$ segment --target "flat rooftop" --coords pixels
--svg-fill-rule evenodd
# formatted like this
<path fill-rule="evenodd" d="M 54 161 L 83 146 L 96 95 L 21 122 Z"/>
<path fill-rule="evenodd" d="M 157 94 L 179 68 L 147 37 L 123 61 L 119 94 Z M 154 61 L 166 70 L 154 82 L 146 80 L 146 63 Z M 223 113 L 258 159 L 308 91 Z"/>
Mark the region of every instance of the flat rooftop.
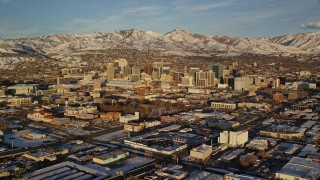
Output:
<path fill-rule="evenodd" d="M 57 180 L 64 179 L 82 179 L 87 180 L 85 179 L 97 180 L 104 179 L 108 177 L 106 173 L 80 165 L 77 164 L 69 161 L 62 163 L 47 167 L 47 168 L 40 169 L 31 173 L 27 173 L 24 177 L 27 179 L 31 180 L 46 179 L 59 179 Z"/>
<path fill-rule="evenodd" d="M 278 170 L 278 173 L 285 174 L 292 176 L 310 179 L 319 179 L 320 177 L 320 164 L 316 162 L 314 162 L 310 159 L 301 158 L 297 157 L 293 157 L 279 172 Z"/>

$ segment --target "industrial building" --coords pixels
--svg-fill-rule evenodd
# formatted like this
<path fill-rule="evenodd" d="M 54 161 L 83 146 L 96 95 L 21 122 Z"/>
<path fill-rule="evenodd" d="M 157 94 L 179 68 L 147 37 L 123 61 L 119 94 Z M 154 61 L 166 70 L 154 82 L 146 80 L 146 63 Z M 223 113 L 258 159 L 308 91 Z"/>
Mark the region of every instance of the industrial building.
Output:
<path fill-rule="evenodd" d="M 155 172 L 158 176 L 163 177 L 165 177 L 171 179 L 175 179 L 179 180 L 181 179 L 185 179 L 188 173 L 189 172 L 181 170 L 182 168 L 182 166 L 178 165 L 174 165 L 172 166 L 165 167 Z"/>
<path fill-rule="evenodd" d="M 12 92 L 13 95 L 21 95 L 26 94 L 24 95 L 29 95 L 33 94 L 38 90 L 39 86 L 38 84 L 15 84 L 17 85 L 10 86 L 9 85 L 8 90 Z"/>
<path fill-rule="evenodd" d="M 288 139 L 299 139 L 303 137 L 306 131 L 306 128 L 290 127 L 292 126 L 284 125 L 278 125 L 276 126 L 271 126 L 267 129 L 265 130 L 261 130 L 260 133 L 261 136 L 266 136 L 275 138 Z"/>
<path fill-rule="evenodd" d="M 268 147 L 268 140 L 266 139 L 256 138 L 252 140 L 245 146 L 249 149 L 264 150 L 266 150 Z"/>
<path fill-rule="evenodd" d="M 139 118 L 139 112 L 135 112 L 135 114 L 134 115 L 130 114 L 124 115 L 125 116 L 120 115 L 119 119 L 120 123 L 128 123 L 129 121 L 138 120 Z"/>
<path fill-rule="evenodd" d="M 94 163 L 101 164 L 103 165 L 111 163 L 127 157 L 129 156 L 129 152 L 128 151 L 120 150 L 119 151 L 115 151 L 104 154 L 97 156 L 92 159 Z"/>
<path fill-rule="evenodd" d="M 288 180 L 306 180 L 313 179 L 315 180 L 320 178 L 320 167 L 319 162 L 314 161 L 316 160 L 301 158 L 297 157 L 293 157 L 281 170 L 276 173 L 276 177 L 277 179 Z"/>
<path fill-rule="evenodd" d="M 196 147 L 190 150 L 190 159 L 198 160 L 203 162 L 204 161 L 209 158 L 212 153 L 212 146 L 211 146 L 204 144 L 203 145 Z"/>
<path fill-rule="evenodd" d="M 44 139 L 46 136 L 46 134 L 37 133 L 31 132 L 27 133 L 22 133 L 21 136 L 22 137 L 29 140 L 35 140 Z"/>
<path fill-rule="evenodd" d="M 145 123 L 143 122 L 136 122 L 130 121 L 132 122 L 129 122 L 125 124 L 124 125 L 124 131 L 129 132 L 139 132 L 143 130 L 145 126 Z"/>
<path fill-rule="evenodd" d="M 24 176 L 24 178 L 32 180 L 43 179 L 45 178 L 50 179 L 71 179 L 75 180 L 86 179 L 99 180 L 107 178 L 109 175 L 103 172 L 80 165 L 77 164 L 69 161 L 51 166 L 29 173 Z"/>

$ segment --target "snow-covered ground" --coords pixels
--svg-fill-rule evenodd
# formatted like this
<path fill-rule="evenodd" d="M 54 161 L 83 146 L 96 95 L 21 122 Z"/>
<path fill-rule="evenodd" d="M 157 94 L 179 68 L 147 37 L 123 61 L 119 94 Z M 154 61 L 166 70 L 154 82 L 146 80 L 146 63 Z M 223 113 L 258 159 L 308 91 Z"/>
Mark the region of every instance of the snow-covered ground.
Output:
<path fill-rule="evenodd" d="M 88 162 L 85 166 L 90 168 L 93 169 L 115 176 L 117 171 L 121 171 L 126 172 L 134 169 L 135 168 L 140 167 L 152 161 L 152 159 L 144 157 L 136 156 L 135 156 L 122 161 L 121 159 L 120 161 L 116 163 L 112 163 L 111 165 L 101 166 L 97 164 L 89 163 Z"/>
<path fill-rule="evenodd" d="M 90 132 L 85 130 L 71 127 L 62 127 L 63 130 L 70 134 L 77 135 L 89 135 L 90 133 Z"/>
<path fill-rule="evenodd" d="M 102 141 L 106 142 L 109 141 L 117 139 L 126 137 L 127 136 L 127 132 L 126 134 L 123 130 L 119 130 L 121 131 L 117 131 L 112 133 L 105 134 L 94 138 L 95 140 Z"/>
<path fill-rule="evenodd" d="M 47 142 L 54 142 L 56 139 L 50 136 L 46 136 L 44 139 L 34 140 L 28 140 L 22 137 L 21 136 L 22 133 L 25 133 L 30 132 L 30 130 L 25 130 L 10 134 L 5 134 L 4 137 L 4 142 L 11 144 L 13 140 L 13 146 L 16 147 L 20 148 L 36 146 L 43 144 Z M 32 131 L 32 132 L 36 132 L 34 131 Z"/>

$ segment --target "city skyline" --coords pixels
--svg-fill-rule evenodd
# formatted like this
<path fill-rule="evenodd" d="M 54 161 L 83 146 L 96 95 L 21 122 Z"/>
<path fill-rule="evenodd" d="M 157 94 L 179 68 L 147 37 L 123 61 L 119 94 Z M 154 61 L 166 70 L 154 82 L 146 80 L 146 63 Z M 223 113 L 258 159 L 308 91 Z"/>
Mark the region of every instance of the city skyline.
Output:
<path fill-rule="evenodd" d="M 297 0 L 291 0 L 277 1 L 273 0 L 261 1 L 237 1 L 233 0 L 221 1 L 206 1 L 196 2 L 191 0 L 187 1 L 124 1 L 116 2 L 95 0 L 97 1 L 37 1 L 1 0 L 0 3 L 0 37 L 5 39 L 12 38 L 33 37 L 54 34 L 83 34 L 97 32 L 111 32 L 119 30 L 136 28 L 145 31 L 151 31 L 165 33 L 177 28 L 200 34 L 215 35 L 225 35 L 245 37 L 269 37 L 287 34 L 318 31 L 320 27 L 320 16 L 318 12 L 320 5 L 319 0 L 307 0 L 302 2 Z"/>

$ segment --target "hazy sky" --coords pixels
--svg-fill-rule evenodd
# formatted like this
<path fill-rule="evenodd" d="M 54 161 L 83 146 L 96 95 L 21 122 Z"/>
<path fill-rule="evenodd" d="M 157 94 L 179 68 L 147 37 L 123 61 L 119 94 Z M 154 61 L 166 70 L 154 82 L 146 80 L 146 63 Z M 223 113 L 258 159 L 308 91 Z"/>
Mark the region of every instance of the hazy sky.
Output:
<path fill-rule="evenodd" d="M 146 31 L 149 30 L 162 33 L 170 31 L 177 28 L 201 34 L 216 35 L 228 35 L 246 37 L 265 37 L 309 31 L 320 31 L 320 0 L 0 0 L 0 38 L 10 38 L 31 37 L 52 34 L 67 34 L 101 32 L 110 32 L 119 30 L 135 28 Z"/>

